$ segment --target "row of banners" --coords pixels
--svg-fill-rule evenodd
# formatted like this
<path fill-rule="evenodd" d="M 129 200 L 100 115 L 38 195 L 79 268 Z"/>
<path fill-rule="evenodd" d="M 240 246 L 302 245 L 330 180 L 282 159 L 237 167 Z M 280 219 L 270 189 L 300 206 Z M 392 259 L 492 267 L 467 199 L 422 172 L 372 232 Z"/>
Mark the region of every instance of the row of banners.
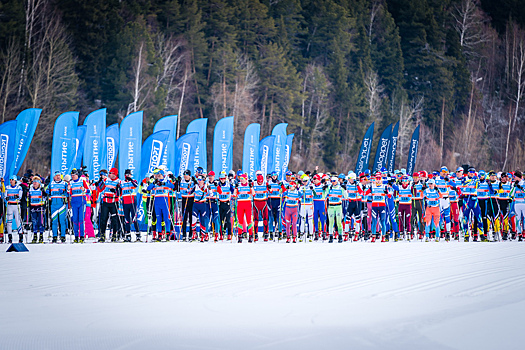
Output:
<path fill-rule="evenodd" d="M 173 171 L 175 176 L 181 175 L 187 169 L 191 169 L 193 174 L 198 167 L 208 169 L 206 145 L 207 118 L 194 119 L 187 127 L 185 134 L 175 140 L 178 119 L 176 115 L 167 116 L 159 120 L 154 127 L 153 133 L 142 143 L 143 111 L 130 114 L 120 124 L 113 124 L 106 128 L 106 109 L 100 109 L 89 114 L 85 119 L 83 125 L 78 125 L 79 112 L 66 112 L 59 116 L 54 124 L 51 164 L 51 173 L 58 171 L 65 175 L 75 168 L 79 169 L 82 165 L 86 166 L 91 179 L 98 180 L 100 170 L 114 167 L 118 156 L 118 173 L 123 174 L 126 169 L 130 169 L 134 177 L 144 178 L 156 168 L 162 165 Z M 245 128 L 242 170 L 251 178 L 255 177 L 256 171 L 260 170 L 265 174 L 276 171 L 281 179 L 288 169 L 294 134 L 287 134 L 287 123 L 282 123 L 275 126 L 271 135 L 260 140 L 260 124 L 254 123 Z M 26 155 L 40 117 L 41 109 L 32 108 L 22 111 L 15 120 L 9 121 L 0 125 L 1 146 L 0 151 L 0 177 L 5 178 L 18 173 Z M 232 170 L 233 150 L 233 133 L 234 121 L 233 116 L 220 119 L 214 129 L 212 170 L 216 173 Z M 394 171 L 398 129 L 398 123 L 387 127 L 381 136 L 377 150 L 373 171 L 386 167 L 390 171 Z M 356 166 L 356 174 L 368 169 L 374 127 L 373 122 L 363 140 Z M 407 173 L 412 174 L 415 164 L 419 139 L 419 125 L 413 134 L 407 167 Z"/>

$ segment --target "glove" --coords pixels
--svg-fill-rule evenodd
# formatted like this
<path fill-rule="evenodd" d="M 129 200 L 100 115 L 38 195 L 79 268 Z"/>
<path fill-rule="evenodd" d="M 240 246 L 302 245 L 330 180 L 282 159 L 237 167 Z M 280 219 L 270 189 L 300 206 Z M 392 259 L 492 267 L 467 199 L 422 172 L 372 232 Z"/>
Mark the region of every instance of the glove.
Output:
<path fill-rule="evenodd" d="M 314 190 L 314 186 L 312 185 L 309 186 L 310 190 Z"/>
<path fill-rule="evenodd" d="M 109 191 L 113 193 L 116 193 L 116 189 L 114 188 L 110 188 Z"/>
<path fill-rule="evenodd" d="M 178 180 L 180 182 L 182 179 L 181 175 L 180 177 L 179 175 L 177 178 L 177 182 Z"/>

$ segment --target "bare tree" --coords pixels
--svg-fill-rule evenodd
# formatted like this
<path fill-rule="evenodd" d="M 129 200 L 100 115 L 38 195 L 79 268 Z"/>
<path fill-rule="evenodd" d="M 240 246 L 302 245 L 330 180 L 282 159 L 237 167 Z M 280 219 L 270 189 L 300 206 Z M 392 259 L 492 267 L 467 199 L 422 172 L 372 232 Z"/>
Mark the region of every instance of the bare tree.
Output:
<path fill-rule="evenodd" d="M 454 29 L 458 32 L 460 39 L 460 44 L 467 56 L 474 56 L 479 52 L 478 47 L 481 44 L 490 40 L 483 27 L 486 25 L 487 19 L 479 5 L 479 0 L 462 0 L 459 4 L 455 5 L 452 15 L 454 19 Z"/>
<path fill-rule="evenodd" d="M 18 89 L 21 81 L 17 78 L 21 64 L 21 54 L 20 47 L 16 41 L 11 37 L 7 46 L 6 50 L 0 53 L 0 69 L 1 75 L 0 96 L 1 100 L 2 122 L 5 122 L 9 100 Z"/>
<path fill-rule="evenodd" d="M 515 72 L 512 79 L 516 82 L 515 94 L 513 98 L 514 104 L 514 113 L 509 113 L 509 119 L 505 153 L 505 160 L 502 169 L 505 170 L 508 160 L 508 156 L 510 139 L 513 123 L 516 124 L 518 117 L 520 103 L 523 97 L 525 90 L 525 32 L 514 25 L 513 35 L 515 44 L 514 54 L 512 58 L 515 66 Z"/>
<path fill-rule="evenodd" d="M 399 107 L 394 107 L 392 111 L 393 115 L 399 115 L 398 137 L 396 154 L 399 155 L 399 164 L 403 164 L 406 159 L 404 157 L 409 152 L 408 148 L 412 134 L 416 126 L 420 123 L 423 110 L 423 105 L 424 101 L 423 97 L 420 97 L 410 103 L 404 99 L 399 103 Z"/>
<path fill-rule="evenodd" d="M 380 109 L 381 103 L 383 96 L 384 86 L 380 84 L 378 75 L 375 71 L 370 71 L 365 74 L 364 81 L 366 88 L 366 97 L 368 104 L 369 114 L 375 122 L 380 122 Z"/>
<path fill-rule="evenodd" d="M 148 63 L 146 59 L 147 55 L 144 40 L 139 44 L 137 56 L 134 61 L 132 74 L 133 78 L 131 93 L 133 100 L 128 106 L 127 114 L 134 112 L 136 112 L 142 108 L 148 98 L 151 88 L 151 78 L 147 73 Z"/>

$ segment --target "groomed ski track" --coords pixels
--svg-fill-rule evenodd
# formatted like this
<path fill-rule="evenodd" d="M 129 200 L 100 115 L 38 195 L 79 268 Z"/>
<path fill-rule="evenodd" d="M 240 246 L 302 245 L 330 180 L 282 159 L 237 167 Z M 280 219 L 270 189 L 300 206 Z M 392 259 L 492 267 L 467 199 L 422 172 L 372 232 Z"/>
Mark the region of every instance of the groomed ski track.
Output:
<path fill-rule="evenodd" d="M 29 253 L 0 253 L 0 349 L 477 349 L 522 349 L 525 339 L 523 329 L 525 318 L 525 243 L 394 242 L 380 243 L 346 242 L 342 244 L 314 243 L 196 243 L 171 242 L 142 244 L 82 244 L 28 245 Z"/>

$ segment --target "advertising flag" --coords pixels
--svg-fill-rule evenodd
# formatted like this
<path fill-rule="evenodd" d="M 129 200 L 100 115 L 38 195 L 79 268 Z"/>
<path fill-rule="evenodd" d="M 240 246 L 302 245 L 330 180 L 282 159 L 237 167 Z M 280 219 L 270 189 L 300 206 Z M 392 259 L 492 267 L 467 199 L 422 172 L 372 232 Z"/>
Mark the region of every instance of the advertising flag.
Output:
<path fill-rule="evenodd" d="M 143 117 L 143 110 L 127 115 L 120 124 L 119 161 L 119 174 L 124 174 L 126 168 L 130 170 L 134 179 L 141 175 L 140 173 L 141 167 L 142 133 Z"/>
<path fill-rule="evenodd" d="M 85 125 L 81 125 L 77 127 L 76 140 L 76 152 L 73 164 L 73 168 L 77 169 L 78 171 L 81 167 L 82 160 L 84 149 L 84 147 L 85 135 L 87 127 Z"/>
<path fill-rule="evenodd" d="M 288 171 L 288 167 L 291 155 L 292 146 L 292 142 L 294 137 L 294 133 L 287 135 L 287 140 L 285 146 L 284 153 L 285 157 L 284 158 L 282 172 L 284 178 L 286 172 Z"/>
<path fill-rule="evenodd" d="M 175 165 L 176 167 L 174 173 L 175 176 L 182 176 L 185 170 L 189 169 L 192 171 L 192 175 L 194 175 L 193 169 L 190 168 L 191 164 L 194 160 L 196 150 L 199 136 L 199 133 L 189 133 L 181 136 L 176 142 L 176 158 Z"/>
<path fill-rule="evenodd" d="M 166 142 L 165 149 L 161 163 L 161 165 L 166 166 L 169 170 L 174 171 L 175 167 L 175 163 L 176 153 L 175 149 L 176 135 L 178 115 L 171 115 L 170 116 L 166 116 L 157 121 L 152 132 L 156 132 L 164 130 L 167 130 L 171 133 Z"/>
<path fill-rule="evenodd" d="M 195 173 L 197 168 L 201 167 L 205 170 L 207 170 L 207 155 L 206 138 L 207 126 L 208 118 L 200 118 L 194 120 L 187 125 L 186 134 L 197 132 L 199 135 L 198 141 L 194 156 L 192 173 Z"/>
<path fill-rule="evenodd" d="M 10 172 L 14 159 L 15 152 L 14 150 L 15 146 L 15 142 L 17 127 L 17 120 L 12 120 L 7 122 L 0 124 L 0 138 L 1 142 L 0 151 L 0 178 L 4 178 L 6 186 L 8 181 L 8 178 L 12 175 Z"/>
<path fill-rule="evenodd" d="M 17 174 L 24 161 L 29 148 L 38 123 L 40 115 L 42 110 L 37 108 L 31 108 L 23 111 L 16 117 L 17 127 L 15 138 L 15 145 L 16 153 L 12 165 L 11 174 Z"/>
<path fill-rule="evenodd" d="M 53 176 L 56 171 L 59 171 L 63 174 L 69 173 L 73 165 L 76 154 L 76 138 L 79 112 L 65 112 L 56 119 L 54 126 L 51 161 L 51 173 Z"/>
<path fill-rule="evenodd" d="M 285 147 L 287 140 L 287 123 L 280 123 L 275 126 L 272 131 L 272 135 L 276 136 L 274 144 L 273 157 L 273 165 L 275 167 L 271 170 L 278 172 L 278 178 L 282 180 L 282 174 L 283 164 L 285 156 L 284 151 L 285 153 Z"/>
<path fill-rule="evenodd" d="M 394 173 L 395 167 L 395 160 L 397 145 L 398 132 L 399 122 L 397 122 L 394 127 L 392 131 L 389 144 L 388 155 L 387 165 L 386 167 L 389 173 Z"/>
<path fill-rule="evenodd" d="M 413 133 L 410 145 L 410 150 L 408 155 L 407 166 L 407 174 L 411 176 L 412 176 L 413 173 L 415 168 L 418 149 L 419 139 L 419 134 L 420 126 L 418 125 Z"/>
<path fill-rule="evenodd" d="M 259 151 L 260 129 L 260 124 L 256 123 L 252 123 L 246 128 L 244 136 L 243 155 L 243 160 L 242 171 L 248 174 L 248 178 L 255 179 L 255 173 L 259 168 Z"/>
<path fill-rule="evenodd" d="M 273 154 L 274 144 L 276 136 L 272 135 L 266 137 L 260 141 L 259 146 L 259 159 L 260 169 L 264 176 L 274 171 L 273 162 Z"/>
<path fill-rule="evenodd" d="M 155 169 L 161 165 L 162 157 L 167 139 L 169 135 L 169 131 L 163 130 L 152 134 L 147 138 L 142 147 L 141 175 L 141 179 L 144 179 L 148 174 L 152 174 Z"/>
<path fill-rule="evenodd" d="M 374 172 L 379 171 L 384 167 L 385 167 L 388 155 L 388 151 L 391 133 L 392 131 L 392 125 L 390 124 L 383 132 L 381 135 L 376 152 L 373 170 Z"/>
<path fill-rule="evenodd" d="M 365 134 L 361 146 L 358 156 L 356 164 L 356 168 L 355 173 L 358 175 L 368 169 L 369 164 L 369 160 L 373 136 L 374 126 L 373 122 Z"/>
<path fill-rule="evenodd" d="M 218 175 L 222 170 L 227 172 L 232 169 L 233 149 L 233 135 L 234 117 L 231 116 L 220 119 L 217 123 L 214 130 L 213 153 L 213 171 Z"/>
<path fill-rule="evenodd" d="M 84 148 L 84 163 L 87 167 L 90 179 L 98 181 L 99 177 L 99 173 L 107 164 L 105 160 L 106 156 L 106 108 L 91 112 L 85 119 L 84 123 L 87 127 L 86 132 Z"/>
<path fill-rule="evenodd" d="M 117 156 L 119 148 L 120 137 L 119 136 L 119 127 L 118 122 L 106 128 L 106 169 L 110 169 L 114 166 Z"/>

